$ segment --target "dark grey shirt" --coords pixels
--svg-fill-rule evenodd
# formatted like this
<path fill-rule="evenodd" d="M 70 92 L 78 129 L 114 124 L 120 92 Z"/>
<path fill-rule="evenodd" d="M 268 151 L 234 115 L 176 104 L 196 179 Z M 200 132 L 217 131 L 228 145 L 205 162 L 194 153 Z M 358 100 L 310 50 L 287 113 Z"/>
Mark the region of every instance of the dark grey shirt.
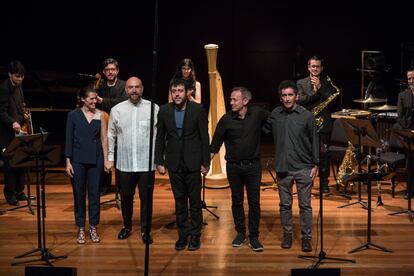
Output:
<path fill-rule="evenodd" d="M 311 112 L 310 112 L 303 107 L 298 105 L 295 109 L 290 112 L 285 111 L 282 106 L 280 106 L 274 109 L 268 119 L 264 127 L 264 131 L 269 133 L 272 132 L 275 146 L 275 169 L 278 173 L 282 172 L 293 171 L 304 169 L 310 169 L 319 163 L 319 144 L 315 120 Z"/>

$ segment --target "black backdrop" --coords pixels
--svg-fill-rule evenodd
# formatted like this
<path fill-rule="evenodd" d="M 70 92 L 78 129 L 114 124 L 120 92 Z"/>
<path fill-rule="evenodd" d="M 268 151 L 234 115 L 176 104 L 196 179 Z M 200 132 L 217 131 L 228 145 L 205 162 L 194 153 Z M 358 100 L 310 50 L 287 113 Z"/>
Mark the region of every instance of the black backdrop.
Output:
<path fill-rule="evenodd" d="M 279 82 L 284 79 L 297 79 L 306 73 L 306 60 L 310 55 L 317 54 L 325 58 L 325 71 L 343 91 L 342 103 L 337 108 L 354 108 L 352 99 L 361 98 L 361 73 L 356 70 L 361 67 L 361 50 L 380 50 L 385 53 L 392 78 L 404 78 L 403 71 L 414 58 L 411 50 L 406 48 L 414 43 L 413 1 L 388 1 L 381 3 L 362 1 L 351 3 L 347 1 L 333 2 L 261 1 L 224 0 L 198 1 L 175 1 L 159 0 L 159 62 L 157 78 L 158 86 L 155 99 L 158 104 L 166 103 L 168 83 L 179 60 L 188 56 L 194 61 L 198 78 L 202 84 L 203 104 L 209 105 L 207 63 L 203 45 L 209 43 L 219 44 L 218 69 L 222 77 L 226 100 L 233 86 L 244 85 L 252 90 L 255 102 L 266 103 L 271 107 L 277 104 L 276 89 Z M 145 87 L 144 96 L 150 94 L 151 86 L 154 13 L 153 1 L 115 1 L 106 6 L 103 1 L 97 4 L 77 3 L 70 1 L 56 1 L 50 4 L 38 1 L 31 3 L 19 2 L 3 7 L 0 18 L 2 22 L 0 66 L 5 66 L 12 59 L 21 59 L 29 70 L 88 73 L 93 75 L 100 70 L 102 60 L 107 57 L 113 57 L 119 60 L 121 69 L 120 75 L 124 80 L 133 75 L 141 77 Z"/>

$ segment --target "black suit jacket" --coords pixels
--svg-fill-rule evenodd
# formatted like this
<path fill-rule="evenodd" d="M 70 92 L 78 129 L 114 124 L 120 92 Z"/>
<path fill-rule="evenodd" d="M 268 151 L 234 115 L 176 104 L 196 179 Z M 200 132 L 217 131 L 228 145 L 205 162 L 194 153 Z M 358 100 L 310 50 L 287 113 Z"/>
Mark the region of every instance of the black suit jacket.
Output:
<path fill-rule="evenodd" d="M 21 87 L 14 87 L 11 83 L 9 78 L 0 85 L 0 145 L 4 146 L 8 146 L 11 141 L 15 135 L 12 125 L 14 122 L 18 122 L 21 126 L 25 121 L 21 109 L 23 101 L 24 101 L 22 92 Z"/>
<path fill-rule="evenodd" d="M 397 102 L 398 111 L 397 109 L 398 117 L 396 127 L 400 129 L 411 129 L 411 122 L 413 115 L 413 99 L 414 95 L 409 89 L 398 94 L 398 104 Z"/>
<path fill-rule="evenodd" d="M 187 101 L 183 125 L 182 135 L 180 137 L 177 130 L 174 113 L 175 107 L 173 103 L 166 104 L 160 107 L 157 119 L 157 132 L 155 148 L 155 164 L 160 165 L 165 165 L 169 171 L 177 171 L 181 162 L 190 171 L 200 170 L 201 166 L 209 166 L 210 162 L 208 126 L 208 121 L 206 113 L 201 105 L 195 102 Z"/>

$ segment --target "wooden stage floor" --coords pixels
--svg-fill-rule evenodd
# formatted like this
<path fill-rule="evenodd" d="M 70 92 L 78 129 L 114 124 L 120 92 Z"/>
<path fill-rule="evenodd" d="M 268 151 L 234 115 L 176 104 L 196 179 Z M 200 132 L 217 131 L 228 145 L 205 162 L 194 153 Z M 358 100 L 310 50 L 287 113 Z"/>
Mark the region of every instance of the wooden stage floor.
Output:
<path fill-rule="evenodd" d="M 278 208 L 279 198 L 276 190 L 261 191 L 261 209 L 260 238 L 265 248 L 265 252 L 255 253 L 246 245 L 239 248 L 233 248 L 230 243 L 235 235 L 231 211 L 230 189 L 206 189 L 206 201 L 208 205 L 218 205 L 217 210 L 212 210 L 221 218 L 217 221 L 209 212 L 203 211 L 205 222 L 209 223 L 203 229 L 201 249 L 194 252 L 174 250 L 174 246 L 177 236 L 176 230 L 165 228 L 166 224 L 174 220 L 174 202 L 168 178 L 157 175 L 154 199 L 153 232 L 154 243 L 150 248 L 150 275 L 289 275 L 292 268 L 309 268 L 313 262 L 297 258 L 301 254 L 300 245 L 299 214 L 296 197 L 294 201 L 294 244 L 290 250 L 280 249 L 282 236 Z M 351 254 L 347 252 L 367 241 L 367 211 L 358 204 L 346 208 L 338 209 L 340 205 L 351 202 L 342 197 L 336 196 L 324 197 L 324 250 L 329 257 L 352 259 L 357 263 L 323 261 L 321 268 L 337 267 L 341 269 L 341 275 L 414 275 L 414 223 L 409 221 L 407 214 L 389 217 L 388 213 L 407 209 L 407 201 L 402 198 L 402 191 L 405 187 L 405 183 L 400 183 L 397 187 L 396 199 L 391 198 L 389 186 L 383 185 L 383 197 L 384 206 L 376 207 L 376 187 L 373 187 L 372 200 L 373 207 L 372 218 L 372 242 L 391 249 L 393 253 L 384 252 L 373 248 L 367 249 Z M 134 231 L 128 240 L 117 241 L 117 234 L 122 224 L 121 212 L 113 205 L 102 205 L 99 229 L 102 241 L 98 244 L 92 244 L 88 238 L 86 245 L 77 245 L 76 240 L 76 228 L 74 224 L 72 191 L 67 177 L 62 173 L 48 173 L 46 179 L 46 197 L 47 207 L 46 230 L 46 244 L 53 255 L 66 255 L 67 259 L 54 261 L 54 266 L 76 267 L 79 275 L 143 275 L 145 247 L 139 237 L 138 223 L 139 209 L 138 194 L 135 198 Z M 13 211 L 9 211 L 0 216 L 0 275 L 24 275 L 24 265 L 43 265 L 39 262 L 10 266 L 15 256 L 37 248 L 37 235 L 36 216 L 29 213 L 27 207 Z M 319 197 L 313 197 L 313 242 L 314 252 L 308 255 L 318 255 L 320 251 L 318 224 Z M 263 170 L 263 182 L 269 184 L 273 183 L 268 171 Z M 0 211 L 11 207 L 6 204 L 1 192 L 0 201 Z M 207 185 L 225 184 L 225 181 L 214 182 L 207 179 Z M 114 198 L 114 193 L 102 197 L 102 201 Z M 366 192 L 364 187 L 362 199 L 366 199 Z"/>

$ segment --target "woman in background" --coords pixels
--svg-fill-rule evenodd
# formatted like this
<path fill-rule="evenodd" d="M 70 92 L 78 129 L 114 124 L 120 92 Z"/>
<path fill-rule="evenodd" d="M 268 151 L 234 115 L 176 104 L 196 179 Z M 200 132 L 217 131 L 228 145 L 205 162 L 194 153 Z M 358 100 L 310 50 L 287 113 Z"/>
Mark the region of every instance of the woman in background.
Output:
<path fill-rule="evenodd" d="M 78 108 L 68 113 L 66 129 L 66 143 L 65 147 L 66 165 L 66 172 L 72 180 L 74 199 L 74 207 L 75 221 L 78 228 L 77 243 L 82 244 L 86 242 L 85 224 L 86 218 L 86 191 L 88 196 L 89 235 L 92 242 L 97 243 L 101 240 L 97 231 L 97 227 L 100 217 L 100 189 L 104 168 L 104 160 L 107 160 L 107 123 L 103 111 L 97 109 L 96 106 L 98 100 L 96 90 L 90 87 L 86 87 L 80 91 Z"/>
<path fill-rule="evenodd" d="M 192 60 L 188 58 L 185 58 L 179 62 L 177 66 L 176 72 L 172 78 L 173 79 L 181 78 L 187 81 L 190 88 L 187 95 L 188 99 L 188 100 L 193 101 L 199 103 L 201 103 L 201 84 L 196 79 L 196 75 L 194 67 Z M 168 102 L 172 102 L 171 94 L 169 92 L 168 96 Z"/>

